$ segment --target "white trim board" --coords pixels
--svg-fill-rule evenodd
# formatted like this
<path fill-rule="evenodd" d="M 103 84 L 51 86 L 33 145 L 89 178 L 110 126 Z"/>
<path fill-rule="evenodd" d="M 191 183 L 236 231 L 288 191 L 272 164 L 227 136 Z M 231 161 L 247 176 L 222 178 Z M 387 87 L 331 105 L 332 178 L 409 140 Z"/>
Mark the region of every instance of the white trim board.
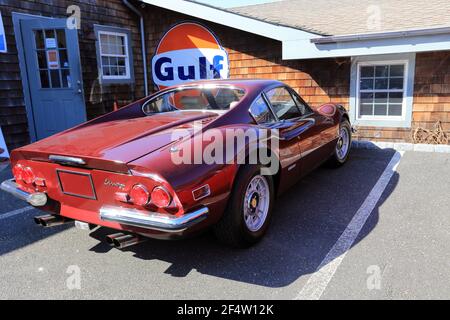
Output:
<path fill-rule="evenodd" d="M 402 143 L 385 142 L 371 141 L 358 141 L 354 140 L 352 143 L 352 147 L 358 149 L 392 149 L 398 151 L 406 151 L 427 152 L 446 153 L 450 153 L 450 145 L 440 145 L 424 144 Z"/>

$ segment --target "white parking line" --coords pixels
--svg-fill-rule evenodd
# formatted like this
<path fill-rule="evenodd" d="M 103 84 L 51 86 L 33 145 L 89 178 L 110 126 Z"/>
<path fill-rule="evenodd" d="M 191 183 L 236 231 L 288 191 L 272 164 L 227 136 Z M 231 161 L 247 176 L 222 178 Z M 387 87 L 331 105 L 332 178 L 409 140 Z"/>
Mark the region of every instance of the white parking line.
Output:
<path fill-rule="evenodd" d="M 0 214 L 0 220 L 5 219 L 21 214 L 30 210 L 34 209 L 35 208 L 31 206 L 27 206 L 27 207 L 22 208 L 12 211 L 8 212 L 4 214 Z"/>
<path fill-rule="evenodd" d="M 373 188 L 346 228 L 337 241 L 328 253 L 317 269 L 310 277 L 305 285 L 299 293 L 294 299 L 297 300 L 319 300 L 339 266 L 345 257 L 346 254 L 353 244 L 358 235 L 383 193 L 395 171 L 404 153 L 404 151 L 396 152 Z"/>

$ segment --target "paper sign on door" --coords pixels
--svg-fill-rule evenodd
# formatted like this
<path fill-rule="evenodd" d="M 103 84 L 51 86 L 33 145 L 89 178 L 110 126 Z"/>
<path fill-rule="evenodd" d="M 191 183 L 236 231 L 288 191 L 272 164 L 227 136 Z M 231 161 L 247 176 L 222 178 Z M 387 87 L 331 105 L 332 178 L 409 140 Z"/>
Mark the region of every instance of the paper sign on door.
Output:
<path fill-rule="evenodd" d="M 56 50 L 48 50 L 47 53 L 47 58 L 48 68 L 51 69 L 57 69 L 59 68 L 59 64 L 58 51 Z"/>

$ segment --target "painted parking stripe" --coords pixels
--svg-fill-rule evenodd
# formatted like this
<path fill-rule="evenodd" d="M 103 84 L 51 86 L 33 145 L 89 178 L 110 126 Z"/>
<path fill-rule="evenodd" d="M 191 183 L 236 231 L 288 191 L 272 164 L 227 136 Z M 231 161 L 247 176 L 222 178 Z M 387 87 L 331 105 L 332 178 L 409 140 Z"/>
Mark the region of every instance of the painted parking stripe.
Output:
<path fill-rule="evenodd" d="M 299 293 L 294 299 L 299 300 L 319 300 L 339 266 L 345 257 L 346 254 L 353 244 L 359 233 L 382 195 L 390 180 L 397 168 L 404 152 L 400 151 L 395 153 L 391 160 L 367 197 L 335 244 L 328 253 L 317 269 L 310 277 L 305 285 Z"/>
<path fill-rule="evenodd" d="M 11 211 L 4 214 L 0 214 L 0 220 L 9 218 L 23 213 L 31 210 L 35 208 L 31 206 L 27 206 L 27 207 L 22 208 Z"/>

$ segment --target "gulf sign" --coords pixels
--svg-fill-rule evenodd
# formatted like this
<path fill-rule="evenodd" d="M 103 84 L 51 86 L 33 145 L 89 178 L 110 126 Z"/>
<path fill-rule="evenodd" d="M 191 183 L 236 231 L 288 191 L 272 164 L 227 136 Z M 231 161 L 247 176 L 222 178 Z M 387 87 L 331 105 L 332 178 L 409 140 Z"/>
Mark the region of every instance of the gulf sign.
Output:
<path fill-rule="evenodd" d="M 227 53 L 213 34 L 206 28 L 200 24 L 189 22 L 184 22 L 173 27 L 164 35 L 159 44 L 152 60 L 152 74 L 154 83 L 161 89 L 170 86 L 177 85 L 196 80 L 217 79 L 226 79 L 229 75 L 229 61 Z"/>

